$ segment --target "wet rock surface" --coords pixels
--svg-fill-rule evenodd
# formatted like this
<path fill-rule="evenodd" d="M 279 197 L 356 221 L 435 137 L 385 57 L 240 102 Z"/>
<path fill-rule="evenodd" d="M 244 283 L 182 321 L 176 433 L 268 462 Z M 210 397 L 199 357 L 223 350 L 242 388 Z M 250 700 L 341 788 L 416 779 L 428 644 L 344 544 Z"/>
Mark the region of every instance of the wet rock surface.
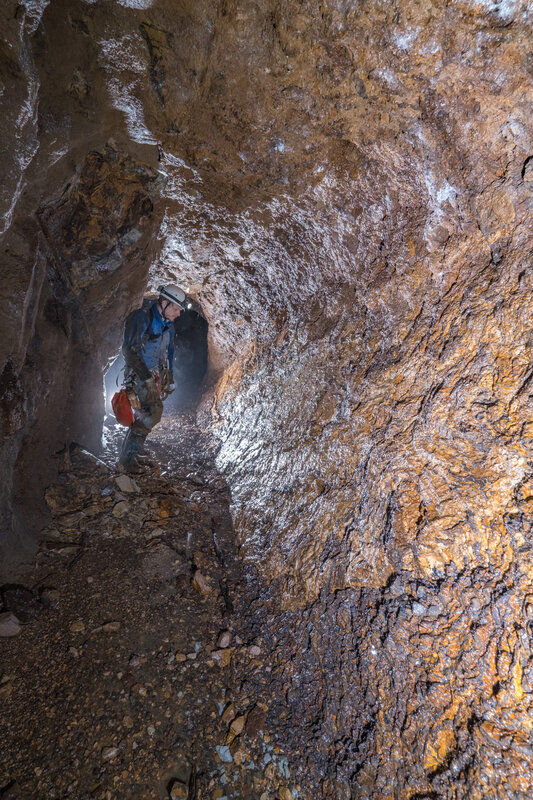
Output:
<path fill-rule="evenodd" d="M 533 792 L 531 722 L 531 326 L 531 12 L 525 0 L 436 2 L 221 2 L 52 0 L 48 2 L 7 2 L 2 5 L 2 181 L 3 278 L 0 294 L 1 367 L 0 568 L 33 552 L 46 507 L 52 519 L 42 539 L 36 571 L 25 581 L 6 575 L 1 691 L 11 744 L 1 785 L 3 796 L 156 796 L 353 799 L 530 798 Z M 168 437 L 154 436 L 153 465 L 133 484 L 69 446 L 73 439 L 95 451 L 100 437 L 102 369 L 119 348 L 121 321 L 147 288 L 167 280 L 184 284 L 207 316 L 212 392 L 205 395 L 199 418 L 206 441 L 177 421 L 171 435 L 175 464 L 165 459 Z M 28 729 L 36 742 L 28 765 Z"/>
<path fill-rule="evenodd" d="M 219 444 L 196 427 L 192 418 L 166 417 L 150 439 L 149 462 L 134 479 L 114 470 L 114 458 L 122 430 L 108 424 L 105 462 L 76 447 L 64 454 L 59 480 L 45 494 L 54 517 L 25 585 L 2 587 L 3 600 L 25 617 L 13 638 L 3 638 L 0 662 L 2 725 L 0 787 L 15 783 L 19 797 L 260 798 L 493 797 L 527 798 L 533 770 L 530 760 L 532 587 L 528 546 L 521 545 L 520 556 L 491 569 L 457 572 L 452 568 L 438 583 L 395 573 L 382 588 L 324 590 L 303 608 L 287 609 L 278 579 L 265 584 L 261 570 L 239 557 L 230 514 L 230 489 L 214 464 Z M 518 501 L 531 501 L 525 486 Z"/>

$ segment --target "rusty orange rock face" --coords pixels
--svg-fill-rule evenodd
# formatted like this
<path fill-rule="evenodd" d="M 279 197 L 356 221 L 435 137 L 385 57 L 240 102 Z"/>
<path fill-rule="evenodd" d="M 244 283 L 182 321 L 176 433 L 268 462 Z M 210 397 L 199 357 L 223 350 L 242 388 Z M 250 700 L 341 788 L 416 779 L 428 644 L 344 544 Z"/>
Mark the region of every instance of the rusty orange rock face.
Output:
<path fill-rule="evenodd" d="M 11 147 L 5 155 L 8 193 L 1 197 L 6 232 L 6 298 L 2 311 L 5 429 L 10 477 L 32 422 L 48 414 L 35 402 L 18 414 L 10 400 L 35 388 L 30 362 L 40 356 L 35 336 L 52 336 L 61 359 L 77 356 L 65 320 L 46 305 L 51 264 L 56 256 L 86 314 L 90 331 L 108 325 L 101 355 L 87 354 L 95 375 L 118 341 L 120 322 L 113 317 L 116 296 L 124 313 L 138 301 L 151 262 L 149 284 L 175 279 L 200 303 L 209 321 L 211 368 L 219 383 L 202 405 L 201 420 L 220 440 L 218 464 L 228 479 L 238 542 L 258 604 L 241 612 L 278 639 L 273 681 L 278 695 L 279 725 L 312 795 L 328 798 L 530 798 L 533 785 L 530 738 L 532 565 L 531 279 L 531 30 L 526 0 L 439 2 L 223 2 L 86 3 L 62 1 L 22 17 L 7 3 L 8 64 Z M 60 381 L 55 366 L 43 359 L 38 388 Z M 38 208 L 44 209 L 54 254 L 34 219 Z M 13 320 L 24 319 L 22 335 L 13 335 Z M 12 485 L 8 482 L 3 503 L 9 511 Z"/>

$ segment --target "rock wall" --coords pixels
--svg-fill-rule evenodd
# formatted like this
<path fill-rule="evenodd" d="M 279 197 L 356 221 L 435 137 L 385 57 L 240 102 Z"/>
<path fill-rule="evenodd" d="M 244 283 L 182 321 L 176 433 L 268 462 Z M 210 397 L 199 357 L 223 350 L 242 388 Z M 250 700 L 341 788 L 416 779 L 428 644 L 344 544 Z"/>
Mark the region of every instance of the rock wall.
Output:
<path fill-rule="evenodd" d="M 44 275 L 65 270 L 79 320 L 98 339 L 104 320 L 107 334 L 91 352 L 90 384 L 117 340 L 121 316 L 138 298 L 151 260 L 150 280 L 175 279 L 188 288 L 208 316 L 212 370 L 220 375 L 212 406 L 208 397 L 200 419 L 221 439 L 218 461 L 231 486 L 236 530 L 258 612 L 278 627 L 281 662 L 272 683 L 291 705 L 286 740 L 316 743 L 305 766 L 324 797 L 529 797 L 532 780 L 529 759 L 530 712 L 531 482 L 531 195 L 532 183 L 530 15 L 526 2 L 313 2 L 81 2 L 50 2 L 39 24 L 36 3 L 9 7 L 5 47 L 9 79 L 10 182 L 5 198 L 9 264 L 3 315 L 8 475 L 37 420 L 60 422 L 61 381 L 53 375 L 58 354 L 78 362 L 81 345 L 38 345 L 47 319 Z M 32 352 L 39 359 L 37 398 L 53 387 L 50 416 L 36 399 L 25 417 L 19 399 L 30 396 Z M 127 197 L 123 211 L 110 214 L 118 197 Z M 160 213 L 149 209 L 162 190 Z"/>
<path fill-rule="evenodd" d="M 530 440 L 531 318 L 530 144 L 523 114 L 529 83 L 519 15 L 502 19 L 468 5 L 438 10 L 433 3 L 423 22 L 406 24 L 399 8 L 387 8 L 388 24 L 358 33 L 358 64 L 365 35 L 373 70 L 363 69 L 365 113 L 349 126 L 344 112 L 337 150 L 355 154 L 356 171 L 331 161 L 306 196 L 282 197 L 269 233 L 278 254 L 275 284 L 300 301 L 265 342 L 258 337 L 224 378 L 216 407 L 222 447 L 218 462 L 231 475 L 235 518 L 243 555 L 259 576 L 257 622 L 269 604 L 279 655 L 272 687 L 286 740 L 292 740 L 325 797 L 527 797 L 532 787 L 529 739 L 531 657 L 528 604 L 531 593 Z M 365 109 L 379 107 L 379 122 Z"/>
<path fill-rule="evenodd" d="M 0 371 L 1 436 L 0 557 L 2 576 L 9 576 L 12 564 L 32 555 L 45 510 L 43 490 L 53 471 L 51 456 L 75 440 L 95 450 L 99 449 L 103 409 L 102 368 L 118 349 L 124 316 L 144 292 L 151 256 L 157 248 L 158 211 L 154 208 L 165 180 L 157 169 L 157 148 L 125 138 L 121 120 L 107 99 L 107 88 L 84 42 L 89 39 L 66 4 L 6 3 L 3 7 L 2 79 L 8 88 L 3 97 L 6 113 L 1 119 L 6 146 L 2 153 L 2 188 L 3 261 L 0 316 L 2 339 Z M 88 64 L 86 78 L 78 77 L 71 60 L 80 58 Z"/>

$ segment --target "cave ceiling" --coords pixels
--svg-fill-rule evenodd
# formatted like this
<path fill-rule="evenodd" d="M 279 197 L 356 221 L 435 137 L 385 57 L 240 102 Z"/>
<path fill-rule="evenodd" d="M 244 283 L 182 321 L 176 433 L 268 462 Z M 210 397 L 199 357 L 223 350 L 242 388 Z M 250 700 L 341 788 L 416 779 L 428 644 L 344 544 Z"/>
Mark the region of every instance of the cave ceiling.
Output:
<path fill-rule="evenodd" d="M 215 324 L 212 328 L 212 356 L 223 365 L 246 344 L 283 327 L 284 319 L 317 316 L 314 305 L 343 308 L 348 285 L 357 295 L 357 313 L 364 308 L 396 328 L 419 307 L 429 288 L 439 299 L 460 275 L 465 262 L 483 263 L 516 226 L 517 185 L 530 150 L 528 123 L 529 34 L 526 2 L 388 3 L 125 2 L 64 2 L 7 3 L 4 9 L 16 47 L 10 46 L 13 100 L 5 129 L 12 138 L 10 179 L 4 185 L 4 220 L 8 222 L 25 184 L 40 184 L 41 204 L 51 203 L 81 169 L 89 147 L 100 150 L 107 144 L 155 166 L 166 178 L 159 252 L 152 279 L 175 277 L 187 283 Z"/>

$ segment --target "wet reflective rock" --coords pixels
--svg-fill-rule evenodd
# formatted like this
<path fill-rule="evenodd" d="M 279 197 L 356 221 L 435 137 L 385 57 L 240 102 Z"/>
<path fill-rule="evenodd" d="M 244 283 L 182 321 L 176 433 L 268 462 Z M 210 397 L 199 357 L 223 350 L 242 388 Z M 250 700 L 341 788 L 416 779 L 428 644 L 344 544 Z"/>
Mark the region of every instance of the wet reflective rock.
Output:
<path fill-rule="evenodd" d="M 4 3 L 3 116 L 1 214 L 3 237 L 2 361 L 0 366 L 2 570 L 33 555 L 44 526 L 38 565 L 57 565 L 66 587 L 64 621 L 79 619 L 72 593 L 78 570 L 91 569 L 91 595 L 113 588 L 125 663 L 114 664 L 109 637 L 76 634 L 76 666 L 101 660 L 93 675 L 109 672 L 105 699 L 95 691 L 81 713 L 97 721 L 93 739 L 76 743 L 79 766 L 110 744 L 107 720 L 123 699 L 138 730 L 154 729 L 144 750 L 135 742 L 108 764 L 130 798 L 133 780 L 120 777 L 130 763 L 161 756 L 158 795 L 167 794 L 177 740 L 193 741 L 191 792 L 208 797 L 233 789 L 243 797 L 406 798 L 528 799 L 532 794 L 531 729 L 532 488 L 531 363 L 531 52 L 527 3 L 462 0 L 455 3 L 227 2 Z M 144 292 L 166 279 L 185 284 L 209 322 L 210 371 L 198 421 L 214 435 L 197 450 L 180 418 L 153 434 L 154 462 L 139 478 L 140 491 L 117 498 L 115 475 L 86 452 L 100 447 L 102 370 L 119 349 L 122 321 Z M 130 609 L 148 616 L 137 649 L 146 653 L 146 673 L 134 680 L 127 666 L 128 609 L 118 602 L 118 588 L 134 585 L 139 573 L 146 586 Z M 97 774 L 78 774 L 53 787 L 44 773 L 32 795 L 114 793 Z M 215 715 L 230 702 L 247 724 L 229 745 Z M 107 604 L 88 596 L 86 632 L 109 621 Z M 214 652 L 193 649 L 196 640 L 211 644 L 230 625 L 241 638 Z M 155 697 L 181 721 L 151 720 L 147 709 Z M 206 685 L 214 686 L 211 711 L 196 709 Z M 199 609 L 209 617 L 199 637 L 190 637 Z M 112 564 L 127 555 L 134 563 L 118 574 Z M 44 744 L 36 757 L 43 770 L 51 757 Z M 35 626 L 56 623 L 48 613 L 35 619 Z M 106 428 L 110 452 L 120 437 Z M 221 670 L 216 653 L 232 655 Z M 182 691 L 190 717 L 179 710 Z"/>

